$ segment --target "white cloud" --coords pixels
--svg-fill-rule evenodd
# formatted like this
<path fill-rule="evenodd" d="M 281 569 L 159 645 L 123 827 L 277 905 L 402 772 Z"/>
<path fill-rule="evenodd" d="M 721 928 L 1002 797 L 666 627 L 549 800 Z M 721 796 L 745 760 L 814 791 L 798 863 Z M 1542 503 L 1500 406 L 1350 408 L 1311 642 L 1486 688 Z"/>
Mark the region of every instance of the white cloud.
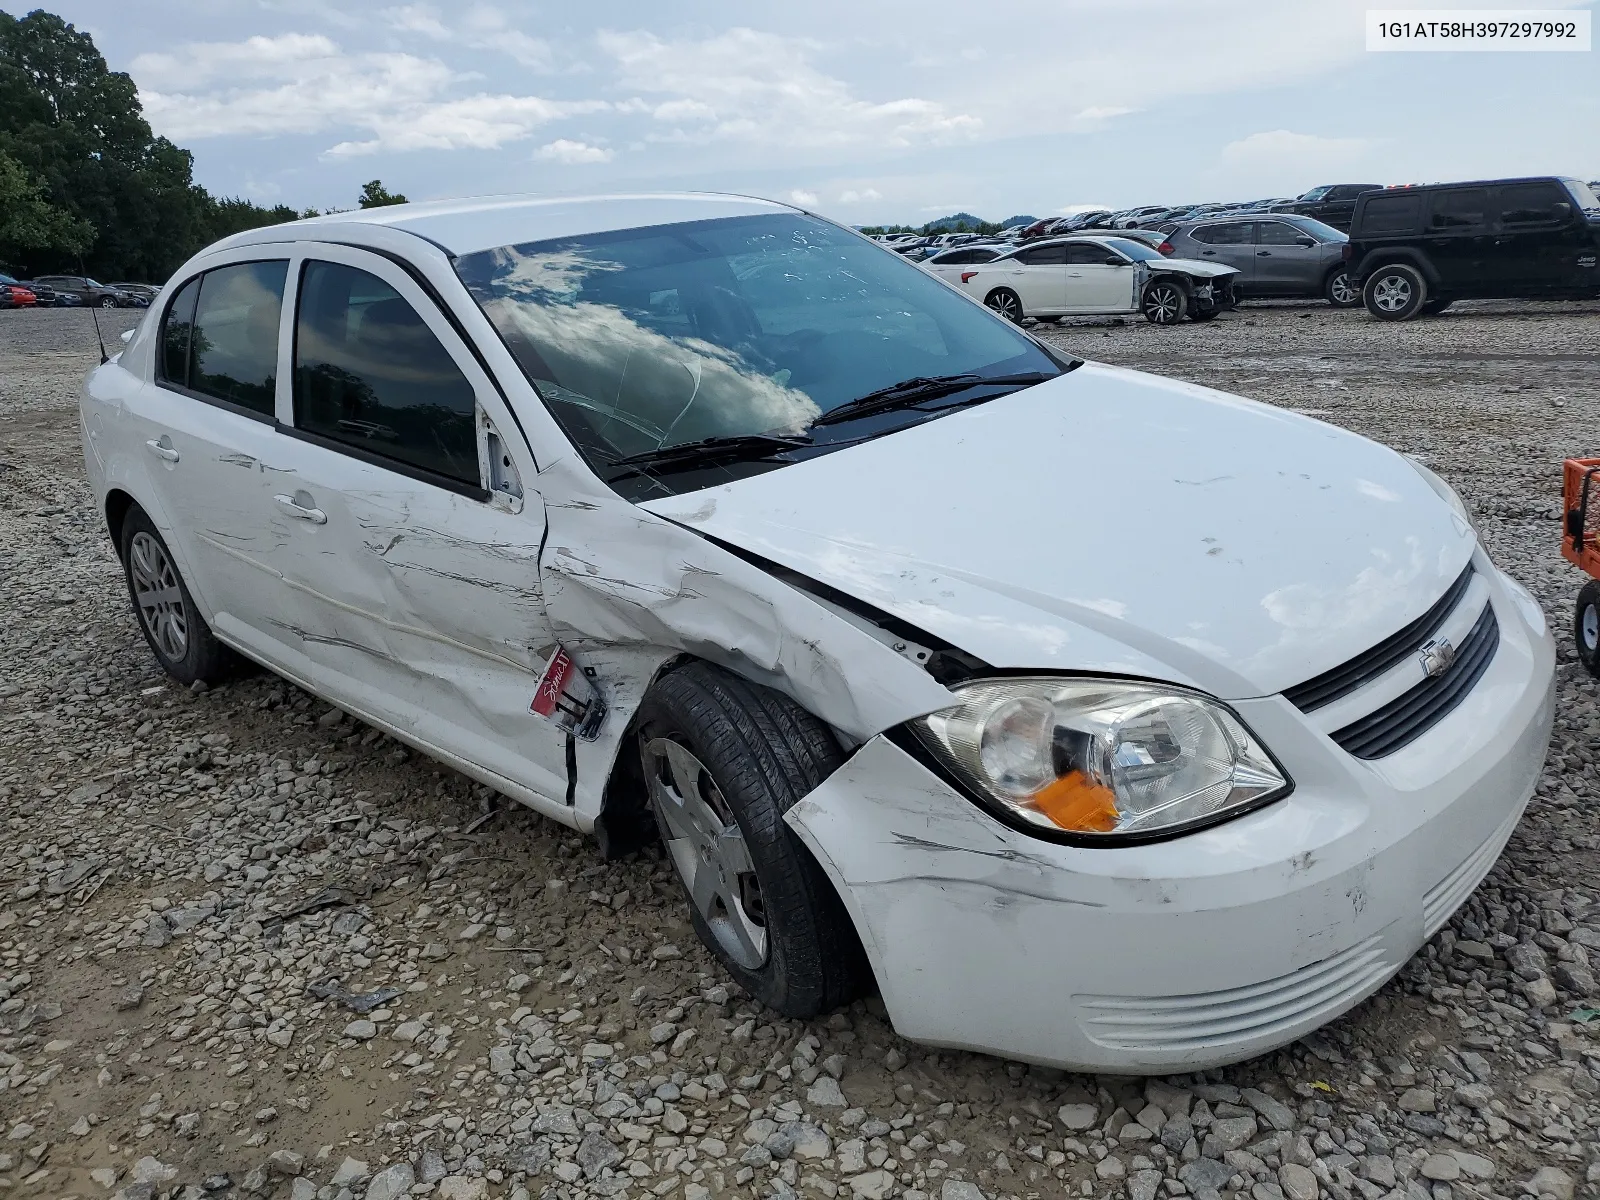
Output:
<path fill-rule="evenodd" d="M 839 197 L 839 203 L 846 204 L 877 201 L 882 199 L 882 195 L 876 188 L 869 187 L 862 189 L 848 189 L 842 192 Z"/>
<path fill-rule="evenodd" d="M 396 32 L 423 36 L 438 43 L 453 43 L 472 50 L 499 52 L 507 55 L 524 67 L 543 72 L 555 71 L 557 57 L 551 43 L 514 27 L 504 13 L 492 5 L 478 4 L 466 10 L 456 25 L 447 24 L 436 8 L 429 4 L 417 3 L 386 9 L 380 14 Z"/>
<path fill-rule="evenodd" d="M 1115 105 L 1091 105 L 1074 114 L 1073 119 L 1075 123 L 1087 125 L 1098 125 L 1116 117 L 1135 113 L 1140 110 L 1135 108 Z"/>
<path fill-rule="evenodd" d="M 578 141 L 562 138 L 544 145 L 537 151 L 537 157 L 566 164 L 584 164 L 610 162 L 614 155 L 612 150 Z"/>
<path fill-rule="evenodd" d="M 796 205 L 802 208 L 814 208 L 820 199 L 817 193 L 801 189 L 795 189 L 790 192 L 790 199 Z"/>
<path fill-rule="evenodd" d="M 1080 203 L 1061 206 L 1055 210 L 1058 214 L 1067 215 L 1073 215 L 1084 212 L 1101 211 L 1114 207 L 1108 204 L 1084 204 Z"/>
<path fill-rule="evenodd" d="M 610 107 L 600 100 L 552 100 L 534 96 L 483 93 L 453 98 L 447 93 L 465 79 L 438 60 L 400 53 L 346 53 L 326 37 L 290 34 L 275 38 L 252 38 L 236 43 L 203 43 L 186 46 L 171 54 L 140 56 L 132 65 L 147 116 L 157 130 L 179 141 L 209 137 L 313 134 L 331 130 L 362 130 L 370 136 L 337 142 L 326 153 L 340 157 L 387 151 L 497 148 L 529 137 L 539 128 L 559 119 Z M 412 10 L 413 24 L 425 18 Z"/>
<path fill-rule="evenodd" d="M 674 128 L 653 138 L 666 141 L 741 140 L 793 147 L 834 149 L 867 145 L 890 148 L 970 138 L 982 122 L 934 101 L 909 96 L 876 103 L 857 97 L 846 83 L 822 72 L 808 62 L 814 46 L 806 41 L 746 28 L 737 28 L 699 40 L 666 41 L 647 31 L 603 32 L 599 36 L 600 49 L 613 60 L 624 88 L 671 97 L 654 110 L 654 115 Z"/>
<path fill-rule="evenodd" d="M 1220 156 L 1224 166 L 1237 169 L 1269 168 L 1284 176 L 1306 171 L 1328 170 L 1348 165 L 1359 160 L 1371 144 L 1368 139 L 1351 137 L 1324 137 L 1278 129 L 1253 134 L 1225 145 Z"/>

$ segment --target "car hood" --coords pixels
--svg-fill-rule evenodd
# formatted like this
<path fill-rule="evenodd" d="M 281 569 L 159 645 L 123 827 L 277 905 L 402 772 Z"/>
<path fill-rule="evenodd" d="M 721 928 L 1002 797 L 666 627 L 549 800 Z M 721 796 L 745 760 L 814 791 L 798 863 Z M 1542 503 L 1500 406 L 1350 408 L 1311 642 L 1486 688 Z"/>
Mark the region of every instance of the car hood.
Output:
<path fill-rule="evenodd" d="M 1238 274 L 1238 269 L 1230 266 L 1196 259 L 1176 258 L 1169 258 L 1159 263 L 1151 260 L 1151 270 L 1173 270 L 1201 278 L 1215 278 L 1227 275 Z"/>
<path fill-rule="evenodd" d="M 1461 572 L 1476 543 L 1471 529 L 1404 458 L 1383 446 L 1309 418 L 1197 386 L 1088 363 L 1056 380 L 859 445 L 729 484 L 643 503 L 652 512 L 839 590 L 999 668 L 1105 672 L 1174 681 L 1229 699 L 1275 694 L 1362 653 L 1427 610 Z"/>

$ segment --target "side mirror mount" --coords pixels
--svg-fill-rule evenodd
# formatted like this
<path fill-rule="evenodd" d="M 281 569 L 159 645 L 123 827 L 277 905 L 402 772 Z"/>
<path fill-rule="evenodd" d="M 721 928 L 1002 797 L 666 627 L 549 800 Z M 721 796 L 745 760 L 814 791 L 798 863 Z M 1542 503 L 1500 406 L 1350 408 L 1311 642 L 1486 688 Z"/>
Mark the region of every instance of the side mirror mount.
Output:
<path fill-rule="evenodd" d="M 1558 220 L 1564 221 L 1570 218 L 1574 210 L 1572 204 L 1564 201 L 1559 201 L 1551 206 Z"/>
<path fill-rule="evenodd" d="M 1120 257 L 1113 255 L 1108 255 L 1104 260 L 1104 265 L 1116 267 L 1126 265 Z"/>
<path fill-rule="evenodd" d="M 1296 238 L 1295 244 L 1302 247 L 1309 248 L 1313 247 L 1317 244 L 1316 240 L 1308 236 L 1302 236 Z"/>

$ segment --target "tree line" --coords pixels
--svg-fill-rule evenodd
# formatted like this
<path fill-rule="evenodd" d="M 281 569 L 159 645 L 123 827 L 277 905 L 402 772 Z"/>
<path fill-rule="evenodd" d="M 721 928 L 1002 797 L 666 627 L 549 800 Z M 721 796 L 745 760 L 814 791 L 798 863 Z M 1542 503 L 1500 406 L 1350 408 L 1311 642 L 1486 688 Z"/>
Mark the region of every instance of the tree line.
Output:
<path fill-rule="evenodd" d="M 143 116 L 136 86 L 126 73 L 111 71 L 90 37 L 56 15 L 38 9 L 19 19 L 0 11 L 0 267 L 22 277 L 56 272 L 161 283 L 191 254 L 217 239 L 247 229 L 319 214 L 282 205 L 263 207 L 241 198 L 216 197 L 193 180 L 193 154 L 153 132 Z M 374 179 L 364 187 L 358 203 L 363 208 L 406 201 Z"/>

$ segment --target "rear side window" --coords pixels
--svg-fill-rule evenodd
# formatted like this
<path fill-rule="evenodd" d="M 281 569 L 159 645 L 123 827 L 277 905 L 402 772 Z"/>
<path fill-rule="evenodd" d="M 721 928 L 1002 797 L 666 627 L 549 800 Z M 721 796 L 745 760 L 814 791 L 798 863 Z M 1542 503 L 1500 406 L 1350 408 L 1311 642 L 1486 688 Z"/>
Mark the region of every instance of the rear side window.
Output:
<path fill-rule="evenodd" d="M 230 265 L 209 271 L 186 284 L 175 297 L 164 319 L 160 349 L 160 374 L 164 380 L 263 417 L 274 416 L 279 330 L 287 264 L 285 260 Z"/>
<path fill-rule="evenodd" d="M 1259 244 L 1281 246 L 1297 245 L 1301 239 L 1313 240 L 1308 233 L 1284 222 L 1262 222 L 1257 225 L 1257 240 Z"/>
<path fill-rule="evenodd" d="M 1019 253 L 1015 258 L 1027 265 L 1063 265 L 1066 261 L 1066 246 L 1062 244 L 1041 247 Z"/>
<path fill-rule="evenodd" d="M 294 375 L 295 427 L 370 453 L 475 487 L 481 483 L 476 444 L 474 389 L 416 310 L 385 282 L 370 273 L 340 264 L 312 261 L 305 265 L 296 324 Z"/>
<path fill-rule="evenodd" d="M 1479 228 L 1486 224 L 1489 208 L 1487 188 L 1470 188 L 1436 193 L 1430 223 L 1432 229 L 1446 232 L 1466 229 Z"/>
<path fill-rule="evenodd" d="M 1403 233 L 1415 231 L 1419 226 L 1422 198 L 1414 194 L 1378 197 L 1367 200 L 1358 222 L 1363 233 L 1370 234 Z"/>
<path fill-rule="evenodd" d="M 1252 240 L 1252 225 L 1247 222 L 1230 222 L 1202 227 L 1193 231 L 1192 237 L 1203 244 L 1220 245 L 1250 244 Z"/>
<path fill-rule="evenodd" d="M 1566 213 L 1556 208 L 1558 204 L 1566 203 L 1570 210 L 1570 199 L 1564 190 L 1553 184 L 1537 183 L 1504 186 L 1499 191 L 1499 219 L 1502 226 L 1510 227 L 1557 224 L 1565 219 Z"/>

